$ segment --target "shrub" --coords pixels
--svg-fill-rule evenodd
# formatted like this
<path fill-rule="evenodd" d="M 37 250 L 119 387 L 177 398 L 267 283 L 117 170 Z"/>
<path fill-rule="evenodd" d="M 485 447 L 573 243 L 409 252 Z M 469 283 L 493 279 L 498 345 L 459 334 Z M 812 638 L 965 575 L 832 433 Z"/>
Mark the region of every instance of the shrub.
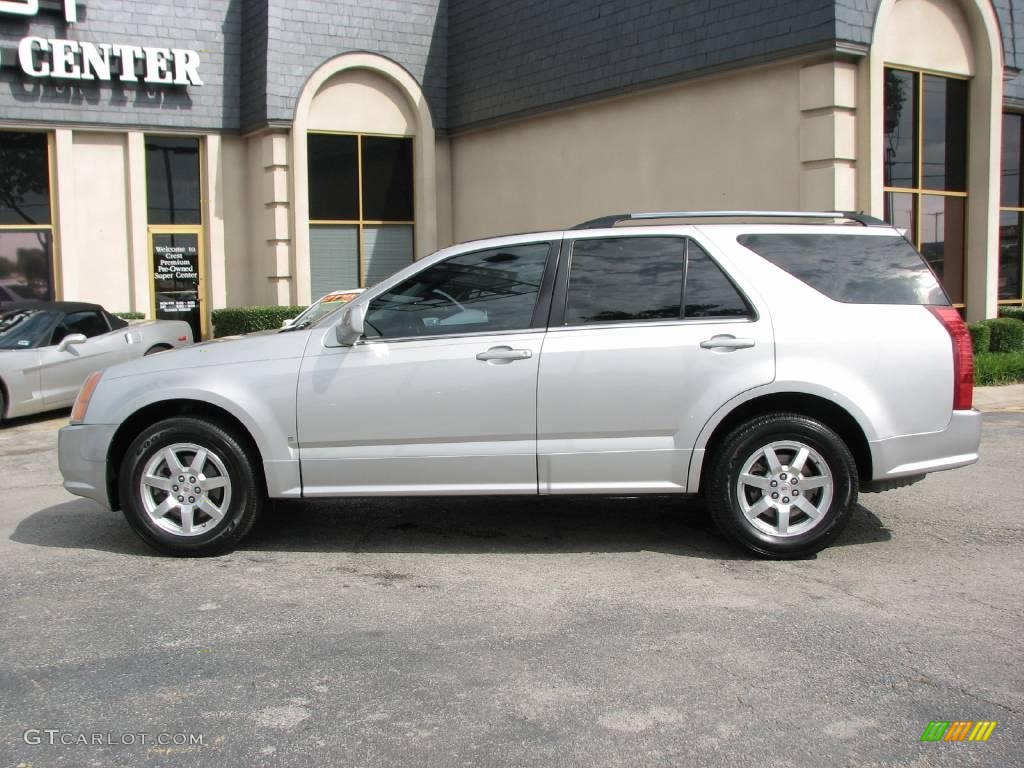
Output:
<path fill-rule="evenodd" d="M 994 353 L 1024 352 L 1024 322 L 1010 318 L 1000 318 L 983 321 L 989 327 L 991 336 L 989 350 Z"/>
<path fill-rule="evenodd" d="M 140 312 L 116 312 L 112 315 L 125 320 L 140 320 L 145 319 L 145 314 Z"/>
<path fill-rule="evenodd" d="M 256 331 L 278 329 L 286 319 L 294 318 L 306 308 L 302 306 L 255 306 L 253 307 L 227 308 L 213 310 L 212 317 L 215 337 L 219 337 L 250 333 Z"/>
<path fill-rule="evenodd" d="M 984 323 L 979 322 L 967 325 L 969 331 L 972 343 L 972 348 L 975 355 L 990 352 L 991 328 Z"/>
<path fill-rule="evenodd" d="M 999 318 L 1009 318 L 1024 321 L 1024 307 L 1010 306 L 1000 307 L 999 314 Z"/>
<path fill-rule="evenodd" d="M 975 356 L 974 361 L 975 385 L 994 385 L 1014 383 L 1024 381 L 1024 352 L 1017 352 L 1013 353 L 983 353 Z"/>

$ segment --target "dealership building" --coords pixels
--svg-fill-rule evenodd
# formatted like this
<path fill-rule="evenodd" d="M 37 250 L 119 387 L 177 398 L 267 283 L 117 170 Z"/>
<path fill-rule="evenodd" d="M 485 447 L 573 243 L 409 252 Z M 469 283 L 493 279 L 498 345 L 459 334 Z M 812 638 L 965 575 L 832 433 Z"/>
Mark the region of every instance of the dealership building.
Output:
<path fill-rule="evenodd" d="M 905 228 L 970 320 L 996 315 L 1000 304 L 1022 304 L 1022 140 L 1024 125 L 1024 3 L 1016 0 L 803 0 L 769 3 L 752 0 L 332 0 L 0 0 L 0 301 L 48 297 L 101 302 L 110 310 L 189 319 L 208 336 L 210 309 L 255 304 L 304 304 L 331 289 L 371 285 L 412 260 L 454 242 L 508 232 L 564 228 L 600 215 L 637 210 L 738 209 L 861 210 Z"/>

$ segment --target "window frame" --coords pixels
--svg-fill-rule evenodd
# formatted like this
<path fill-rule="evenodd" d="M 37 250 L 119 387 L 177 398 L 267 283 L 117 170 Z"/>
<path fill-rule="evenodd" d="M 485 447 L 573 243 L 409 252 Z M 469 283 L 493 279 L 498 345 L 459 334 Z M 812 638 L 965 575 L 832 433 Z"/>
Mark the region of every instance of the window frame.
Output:
<path fill-rule="evenodd" d="M 0 224 L 0 232 L 35 232 L 44 231 L 49 234 L 50 247 L 49 260 L 51 301 L 61 301 L 64 297 L 58 231 L 54 223 L 57 213 L 55 161 L 55 139 L 53 131 L 46 131 L 5 127 L 0 130 L 4 133 L 24 133 L 43 134 L 46 138 L 46 152 L 49 207 L 49 222 L 45 224 Z"/>
<path fill-rule="evenodd" d="M 917 95 L 914 106 L 916 114 L 915 128 L 914 171 L 917 181 L 917 187 L 889 186 L 885 184 L 884 154 L 885 131 L 883 118 L 882 137 L 883 167 L 882 171 L 883 189 L 883 200 L 886 201 L 889 194 L 907 194 L 911 196 L 913 206 L 911 231 L 907 232 L 906 239 L 923 255 L 922 229 L 923 199 L 927 197 L 955 197 L 963 200 L 964 213 L 961 293 L 965 300 L 969 293 L 967 254 L 969 238 L 969 190 L 970 168 L 969 162 L 970 128 L 969 118 L 971 77 L 955 74 L 894 64 L 884 63 L 882 88 L 885 89 L 884 71 L 889 70 L 909 73 L 914 76 Z M 924 103 L 925 95 L 924 76 L 929 76 L 961 81 L 967 83 L 967 126 L 964 149 L 965 159 L 965 191 L 932 189 L 924 186 L 924 128 L 925 114 Z M 954 308 L 966 310 L 966 301 L 951 303 Z M 940 286 L 949 295 L 944 280 L 940 279 Z"/>
<path fill-rule="evenodd" d="M 416 220 L 417 216 L 416 203 L 416 183 L 415 174 L 417 136 L 369 132 L 319 130 L 307 130 L 303 140 L 308 142 L 308 135 L 352 136 L 356 138 L 357 151 L 356 155 L 358 218 L 340 220 L 307 218 L 308 229 L 319 226 L 355 226 L 357 233 L 357 264 L 358 286 L 338 286 L 338 288 L 366 288 L 366 265 L 364 228 L 369 227 L 385 227 L 391 225 L 410 227 L 413 250 L 411 263 L 416 262 Z M 413 207 L 413 220 L 369 220 L 364 217 L 363 158 L 363 137 L 398 139 L 411 141 L 412 163 L 410 185 Z M 309 181 L 307 177 L 306 190 L 308 210 Z"/>
<path fill-rule="evenodd" d="M 1001 118 L 1010 115 L 1020 118 L 1021 122 L 1021 151 L 1018 160 L 1019 166 L 1017 170 L 1019 175 L 1018 206 L 1007 206 L 1002 204 L 1002 192 L 1000 188 L 998 214 L 1000 220 L 1003 213 L 1012 213 L 1017 215 L 1019 223 L 1024 217 L 1024 112 L 1004 109 L 1001 114 Z M 1018 231 L 1018 254 L 1022 275 L 1020 297 L 1008 299 L 998 299 L 998 285 L 997 287 L 997 306 L 1024 306 L 1024 237 L 1021 237 L 1023 233 Z M 996 257 L 998 271 L 999 254 L 998 246 Z M 1001 248 L 1001 231 L 998 239 Z M 997 229 L 1001 230 L 1001 224 L 997 224 Z M 1002 172 L 1002 166 L 1000 157 L 1000 172 Z M 1004 147 L 1000 146 L 1000 156 Z M 1000 141 L 1005 141 L 1004 135 Z"/>
<path fill-rule="evenodd" d="M 387 287 L 370 295 L 365 293 L 353 300 L 349 306 L 365 302 L 367 312 L 371 303 L 380 296 L 423 272 L 453 259 L 502 248 L 513 248 L 535 245 L 548 245 L 548 251 L 535 305 L 529 324 L 525 328 L 500 330 L 466 331 L 386 338 L 365 336 L 359 339 L 357 345 L 385 344 L 435 340 L 444 341 L 453 339 L 522 334 L 543 332 L 547 329 L 552 303 L 552 295 L 562 250 L 561 242 L 557 239 L 541 238 L 541 239 L 476 248 L 451 254 L 445 258 L 423 265 L 421 269 L 393 283 L 383 282 L 378 285 Z M 345 310 L 333 314 L 336 318 L 335 325 Z"/>
<path fill-rule="evenodd" d="M 547 330 L 570 331 L 633 327 L 644 328 L 673 325 L 751 323 L 759 321 L 759 312 L 756 304 L 723 266 L 710 247 L 692 234 L 643 232 L 642 234 L 621 234 L 566 238 L 562 242 L 562 253 L 566 255 L 559 260 Z M 679 318 L 661 318 L 646 320 L 627 320 L 565 325 L 565 316 L 573 251 L 576 242 L 587 240 L 629 239 L 638 238 L 675 238 L 683 240 L 683 285 Z M 689 245 L 692 241 L 719 270 L 749 309 L 747 316 L 683 317 L 687 303 L 687 273 L 689 261 Z"/>

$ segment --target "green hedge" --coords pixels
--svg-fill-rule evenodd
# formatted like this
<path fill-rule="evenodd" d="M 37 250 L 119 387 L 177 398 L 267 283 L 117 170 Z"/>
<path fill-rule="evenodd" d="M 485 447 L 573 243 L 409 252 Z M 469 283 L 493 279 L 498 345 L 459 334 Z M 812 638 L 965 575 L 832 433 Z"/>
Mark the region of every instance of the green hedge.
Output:
<path fill-rule="evenodd" d="M 1014 353 L 984 353 L 976 355 L 974 359 L 975 384 L 981 386 L 1007 384 L 1024 381 L 1024 352 L 1016 352 Z"/>
<path fill-rule="evenodd" d="M 999 318 L 983 321 L 989 327 L 991 335 L 989 349 L 992 353 L 1003 353 L 1024 352 L 1024 322 L 1010 318 Z"/>
<path fill-rule="evenodd" d="M 1010 306 L 1006 306 L 1004 307 L 1000 307 L 999 312 L 999 318 L 1011 318 L 1024 321 L 1024 307 Z"/>
<path fill-rule="evenodd" d="M 286 319 L 294 318 L 307 308 L 303 306 L 255 306 L 253 307 L 228 308 L 212 310 L 212 318 L 215 337 L 229 336 L 250 333 L 256 331 L 278 329 Z"/>
<path fill-rule="evenodd" d="M 119 318 L 127 320 L 140 320 L 145 319 L 145 314 L 138 312 L 114 312 L 113 315 Z"/>
<path fill-rule="evenodd" d="M 990 352 L 991 331 L 990 327 L 982 322 L 969 324 L 968 327 L 972 343 L 972 348 L 975 355 Z"/>

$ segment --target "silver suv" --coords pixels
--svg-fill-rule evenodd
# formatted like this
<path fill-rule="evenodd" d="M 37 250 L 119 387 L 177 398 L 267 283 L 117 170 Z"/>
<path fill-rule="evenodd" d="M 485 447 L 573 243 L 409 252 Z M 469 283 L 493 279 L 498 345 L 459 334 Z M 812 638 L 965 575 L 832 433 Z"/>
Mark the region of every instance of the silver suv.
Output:
<path fill-rule="evenodd" d="M 411 265 L 359 296 L 340 312 L 269 335 L 203 344 L 112 368 L 87 380 L 58 444 L 65 488 L 123 513 L 143 540 L 169 554 L 206 555 L 231 549 L 249 532 L 268 498 L 480 494 L 700 494 L 720 529 L 736 542 L 767 557 L 807 557 L 834 541 L 849 520 L 859 491 L 887 490 L 978 460 L 981 420 L 972 407 L 972 356 L 967 330 L 925 261 L 894 228 L 870 217 L 849 213 L 678 212 L 612 216 L 568 230 L 495 238 L 449 247 Z"/>

